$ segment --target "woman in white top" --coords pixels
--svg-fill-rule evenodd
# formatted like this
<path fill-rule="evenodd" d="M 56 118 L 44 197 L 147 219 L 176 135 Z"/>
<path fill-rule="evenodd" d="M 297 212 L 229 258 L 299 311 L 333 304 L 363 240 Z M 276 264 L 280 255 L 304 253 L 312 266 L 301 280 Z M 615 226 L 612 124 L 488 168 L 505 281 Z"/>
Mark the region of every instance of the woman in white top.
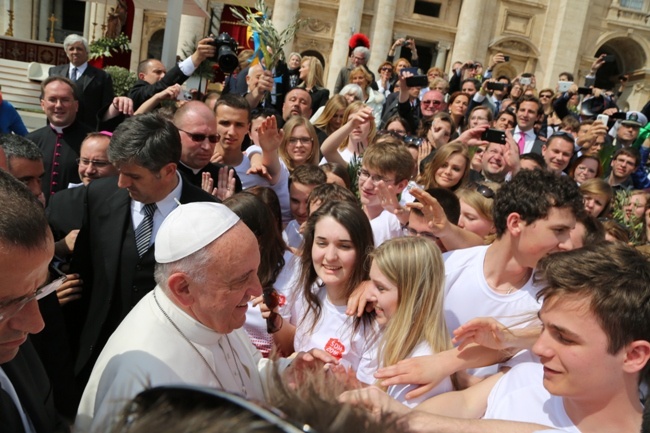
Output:
<path fill-rule="evenodd" d="M 372 75 L 365 67 L 359 66 L 350 71 L 349 79 L 349 83 L 358 85 L 361 87 L 363 94 L 363 100 L 367 106 L 372 107 L 376 125 L 380 124 L 382 115 L 383 105 L 386 98 L 379 92 L 371 88 L 372 80 Z"/>
<path fill-rule="evenodd" d="M 383 329 L 373 355 L 365 355 L 364 359 L 376 359 L 380 366 L 391 366 L 402 360 L 418 356 L 435 354 L 452 348 L 443 313 L 444 264 L 440 251 L 434 242 L 420 237 L 402 237 L 386 241 L 369 256 L 372 261 L 370 269 L 371 288 L 367 291 L 369 299 L 375 306 L 376 320 Z M 429 392 L 418 398 L 407 401 L 404 396 L 418 385 L 398 385 L 389 387 L 387 391 L 390 396 L 410 407 L 435 395 L 453 390 L 452 377 L 448 377 Z M 362 382 L 373 383 L 373 377 L 364 377 L 359 374 L 357 376 Z"/>
<path fill-rule="evenodd" d="M 362 354 L 367 351 L 372 341 L 372 333 L 371 317 L 367 314 L 360 318 L 346 315 L 346 307 L 349 297 L 357 286 L 368 277 L 364 264 L 368 253 L 373 247 L 372 231 L 368 219 L 360 208 L 354 203 L 333 201 L 325 204 L 311 215 L 304 231 L 304 244 L 301 261 L 300 293 L 291 304 L 291 323 L 295 325 L 294 351 L 300 351 L 318 348 L 326 351 L 341 361 L 342 365 L 357 370 Z"/>

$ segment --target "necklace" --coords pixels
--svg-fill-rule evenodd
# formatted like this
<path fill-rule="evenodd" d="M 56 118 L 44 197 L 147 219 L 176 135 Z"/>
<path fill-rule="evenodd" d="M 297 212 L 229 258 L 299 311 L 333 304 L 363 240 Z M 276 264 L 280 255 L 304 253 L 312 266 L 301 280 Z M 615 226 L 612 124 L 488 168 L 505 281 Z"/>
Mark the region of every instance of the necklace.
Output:
<path fill-rule="evenodd" d="M 215 371 L 204 356 L 182 331 L 178 326 L 164 310 L 158 301 L 155 289 L 153 292 L 153 296 L 157 306 L 163 315 L 180 335 L 198 355 L 217 382 L 222 390 L 226 390 Z M 233 362 L 235 363 L 241 386 L 243 396 L 247 398 L 248 394 L 238 365 L 236 361 L 234 351 L 227 335 L 224 335 L 227 341 L 233 358 Z M 219 340 L 219 346 L 222 352 L 225 354 L 225 352 Z"/>
<path fill-rule="evenodd" d="M 494 286 L 488 282 L 488 285 L 495 288 L 492 289 L 499 294 L 505 295 L 509 295 L 515 291 L 516 290 L 518 290 L 523 283 L 528 280 L 529 276 L 528 271 L 523 274 L 523 275 L 515 284 L 511 284 L 509 288 L 508 288 L 506 292 L 506 289 L 498 289 Z"/>

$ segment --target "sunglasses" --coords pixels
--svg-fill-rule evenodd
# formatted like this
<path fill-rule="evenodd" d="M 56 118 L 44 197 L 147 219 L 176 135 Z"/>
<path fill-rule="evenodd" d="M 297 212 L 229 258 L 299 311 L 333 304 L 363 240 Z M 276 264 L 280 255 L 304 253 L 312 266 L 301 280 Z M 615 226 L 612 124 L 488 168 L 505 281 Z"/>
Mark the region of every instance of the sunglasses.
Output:
<path fill-rule="evenodd" d="M 488 199 L 493 199 L 495 196 L 495 191 L 488 187 L 484 185 L 480 184 L 478 184 L 476 188 L 476 191 L 482 195 L 484 197 Z"/>
<path fill-rule="evenodd" d="M 120 431 L 128 432 L 133 427 L 137 428 L 141 420 L 146 424 L 146 414 L 160 412 L 162 416 L 170 417 L 174 416 L 187 417 L 194 413 L 207 412 L 222 409 L 225 414 L 238 412 L 251 414 L 255 418 L 272 426 L 279 432 L 290 433 L 316 433 L 316 430 L 307 424 L 299 423 L 291 419 L 278 409 L 268 406 L 263 403 L 250 401 L 234 394 L 212 388 L 187 385 L 171 385 L 151 388 L 139 393 L 127 407 L 124 424 L 127 424 Z M 259 429 L 267 432 L 271 429 Z"/>
<path fill-rule="evenodd" d="M 383 67 L 382 66 L 381 71 L 388 71 L 392 72 L 393 70 L 392 68 L 388 67 Z"/>
<path fill-rule="evenodd" d="M 201 134 L 195 133 L 191 133 L 187 131 L 180 129 L 178 130 L 181 131 L 185 133 L 189 136 L 190 136 L 191 140 L 195 142 L 202 142 L 206 140 L 206 137 L 210 142 L 211 143 L 216 144 L 219 140 L 219 135 L 216 134 L 212 135 Z"/>
<path fill-rule="evenodd" d="M 267 333 L 272 334 L 278 332 L 282 327 L 283 323 L 283 319 L 278 313 L 274 311 L 280 304 L 280 296 L 276 289 L 272 287 L 267 287 L 263 289 L 263 298 L 264 302 L 271 312 L 269 317 L 266 319 L 267 323 Z"/>

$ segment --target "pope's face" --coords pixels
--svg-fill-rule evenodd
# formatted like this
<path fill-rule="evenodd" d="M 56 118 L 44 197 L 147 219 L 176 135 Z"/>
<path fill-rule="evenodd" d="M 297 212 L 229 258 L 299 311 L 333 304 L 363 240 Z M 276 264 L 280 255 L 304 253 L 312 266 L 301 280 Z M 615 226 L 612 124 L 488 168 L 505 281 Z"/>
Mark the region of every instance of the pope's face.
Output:
<path fill-rule="evenodd" d="M 244 326 L 249 299 L 262 295 L 262 289 L 257 275 L 257 271 L 260 263 L 260 255 L 258 243 L 254 235 L 243 223 L 239 222 L 209 247 L 210 258 L 206 266 L 196 271 L 206 273 L 204 281 L 198 281 L 189 275 L 189 290 L 192 295 L 193 303 L 189 308 L 194 318 L 207 327 L 219 333 L 226 334 Z"/>

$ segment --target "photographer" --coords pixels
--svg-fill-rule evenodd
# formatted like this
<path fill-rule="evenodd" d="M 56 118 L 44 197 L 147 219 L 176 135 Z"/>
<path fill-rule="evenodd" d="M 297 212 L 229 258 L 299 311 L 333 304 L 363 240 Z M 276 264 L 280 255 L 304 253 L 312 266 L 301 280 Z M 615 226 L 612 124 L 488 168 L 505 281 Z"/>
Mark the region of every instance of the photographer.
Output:
<path fill-rule="evenodd" d="M 148 59 L 141 62 L 138 67 L 138 80 L 128 93 L 128 97 L 133 100 L 133 108 L 135 112 L 143 103 L 158 93 L 176 84 L 182 84 L 191 76 L 199 65 L 205 60 L 214 56 L 216 52 L 216 48 L 213 44 L 213 38 L 209 37 L 199 41 L 197 49 L 191 56 L 173 67 L 168 72 L 164 66 L 158 59 Z"/>

